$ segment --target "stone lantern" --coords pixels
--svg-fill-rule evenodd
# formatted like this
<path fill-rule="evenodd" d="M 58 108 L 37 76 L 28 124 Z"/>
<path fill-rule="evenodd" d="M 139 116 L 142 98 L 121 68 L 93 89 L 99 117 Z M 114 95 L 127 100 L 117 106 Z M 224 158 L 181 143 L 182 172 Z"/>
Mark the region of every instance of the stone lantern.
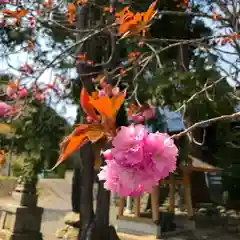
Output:
<path fill-rule="evenodd" d="M 0 239 L 5 240 L 38 240 L 42 239 L 41 226 L 42 216 L 43 212 L 43 208 L 37 206 L 37 202 L 38 198 L 36 189 L 37 181 L 37 177 L 26 178 L 26 176 L 18 179 L 17 185 L 15 189 L 12 194 L 14 201 L 2 207 L 3 211 L 2 209 L 0 220 Z"/>

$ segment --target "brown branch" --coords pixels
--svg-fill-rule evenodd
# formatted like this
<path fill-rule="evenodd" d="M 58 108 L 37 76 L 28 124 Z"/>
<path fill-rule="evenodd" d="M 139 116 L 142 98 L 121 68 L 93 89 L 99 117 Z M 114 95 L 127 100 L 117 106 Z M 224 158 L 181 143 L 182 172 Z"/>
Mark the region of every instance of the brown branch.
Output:
<path fill-rule="evenodd" d="M 190 16 L 199 17 L 208 18 L 213 20 L 214 16 L 206 13 L 196 13 L 189 11 L 182 12 L 178 11 L 162 10 L 164 11 L 159 11 L 159 13 L 158 17 L 154 17 L 158 19 L 161 18 L 162 15 L 179 16 Z M 218 20 L 229 21 L 229 19 L 227 18 L 225 18 L 221 16 L 219 16 Z"/>
<path fill-rule="evenodd" d="M 180 138 L 185 135 L 192 131 L 196 128 L 219 121 L 223 121 L 230 120 L 238 118 L 240 118 L 240 112 L 229 115 L 224 115 L 217 117 L 202 121 L 194 124 L 185 130 L 181 132 L 178 134 L 174 134 L 174 135 L 170 137 L 176 139 Z"/>
<path fill-rule="evenodd" d="M 186 104 L 190 103 L 192 101 L 201 94 L 212 88 L 226 78 L 226 76 L 224 76 L 222 77 L 213 83 L 207 86 L 206 86 L 202 89 L 194 94 L 186 101 L 185 101 L 183 105 L 176 110 L 177 113 L 179 111 L 186 107 Z"/>

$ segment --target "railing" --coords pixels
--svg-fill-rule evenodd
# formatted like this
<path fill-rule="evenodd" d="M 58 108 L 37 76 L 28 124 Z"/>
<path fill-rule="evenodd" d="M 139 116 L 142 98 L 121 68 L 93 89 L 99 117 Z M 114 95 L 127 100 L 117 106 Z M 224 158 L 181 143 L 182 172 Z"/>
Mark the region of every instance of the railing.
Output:
<path fill-rule="evenodd" d="M 169 178 L 160 181 L 159 185 L 153 187 L 151 194 L 152 219 L 152 221 L 159 224 L 160 216 L 159 212 L 160 187 L 161 184 L 169 185 L 169 206 L 168 211 L 172 213 L 176 212 L 175 211 L 175 201 L 176 185 L 183 185 L 184 187 L 184 198 L 189 218 L 193 218 L 193 212 L 191 194 L 191 184 L 189 179 L 189 175 L 188 168 L 185 168 L 185 171 L 183 171 L 183 176 L 182 178 L 178 178 L 173 174 L 171 174 Z M 124 216 L 124 211 L 126 198 L 121 198 L 120 200 L 119 209 L 119 213 L 118 218 L 121 219 L 135 220 L 141 218 L 143 219 L 141 216 L 141 199 L 140 197 L 136 197 L 135 199 L 134 197 L 134 209 L 133 207 L 134 213 L 130 216 Z M 150 221 L 145 218 L 148 223 Z"/>

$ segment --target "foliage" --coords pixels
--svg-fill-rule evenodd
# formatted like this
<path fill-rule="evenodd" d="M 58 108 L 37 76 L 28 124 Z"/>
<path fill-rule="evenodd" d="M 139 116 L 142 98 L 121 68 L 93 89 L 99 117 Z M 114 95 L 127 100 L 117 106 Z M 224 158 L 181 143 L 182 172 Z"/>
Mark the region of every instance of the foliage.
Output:
<path fill-rule="evenodd" d="M 59 143 L 70 127 L 66 121 L 55 113 L 55 111 L 43 104 L 34 102 L 29 106 L 29 112 L 23 118 L 16 121 L 13 124 L 16 130 L 16 135 L 20 136 L 15 140 L 16 151 L 19 153 L 25 152 L 33 154 L 37 154 L 47 165 L 46 167 L 51 167 L 55 160 L 58 156 Z"/>
<path fill-rule="evenodd" d="M 24 161 L 23 157 L 19 158 L 21 157 L 18 158 L 14 161 L 11 163 L 11 167 L 13 176 L 18 177 L 22 176 L 23 174 L 24 165 Z"/>

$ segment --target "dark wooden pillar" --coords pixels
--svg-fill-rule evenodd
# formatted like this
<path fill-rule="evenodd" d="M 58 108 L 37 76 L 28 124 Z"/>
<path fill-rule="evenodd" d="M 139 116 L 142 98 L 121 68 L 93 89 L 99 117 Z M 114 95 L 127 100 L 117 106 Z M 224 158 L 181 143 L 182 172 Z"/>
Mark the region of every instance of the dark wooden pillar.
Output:
<path fill-rule="evenodd" d="M 93 190 L 94 168 L 94 156 L 91 144 L 89 143 L 83 146 L 80 151 L 81 166 L 80 169 L 80 178 L 81 178 L 79 186 L 80 190 L 80 197 L 79 201 L 80 207 L 80 218 L 81 216 L 80 224 L 80 228 L 78 238 L 80 240 L 87 239 L 88 232 L 91 228 L 91 224 L 93 223 L 94 214 L 93 207 Z M 88 19 L 90 10 L 87 4 L 86 6 L 79 7 L 77 14 L 77 29 L 81 31 L 77 36 L 77 41 L 79 41 L 85 34 L 84 30 L 88 29 L 89 23 Z M 92 71 L 92 69 L 84 64 L 77 64 L 77 70 L 80 77 L 80 81 L 79 83 L 81 87 L 85 87 L 90 94 L 94 90 L 93 85 L 91 81 L 91 76 L 85 77 L 81 77 L 81 74 L 86 74 Z M 76 47 L 75 54 L 80 55 L 88 51 L 89 43 L 84 43 Z M 82 122 L 84 121 L 83 116 L 80 117 Z M 83 115 L 83 111 L 80 110 L 82 114 Z"/>
<path fill-rule="evenodd" d="M 81 159 L 82 159 L 81 166 L 82 171 L 81 172 L 80 201 L 80 229 L 78 237 L 79 240 L 101 240 L 116 239 L 117 237 L 114 227 L 109 227 L 110 195 L 109 191 L 105 190 L 102 182 L 99 183 L 97 201 L 96 215 L 93 211 L 93 190 L 94 168 L 94 161 L 95 159 L 91 143 L 84 146 L 80 151 Z M 106 42 L 106 33 L 101 33 L 97 36 L 94 36 L 85 43 L 77 47 L 76 51 L 76 55 L 87 53 L 88 58 L 93 61 L 99 63 L 106 60 L 108 54 L 104 46 L 108 45 L 102 40 L 104 37 Z M 84 33 L 83 30 L 89 29 L 96 24 L 96 21 L 100 19 L 100 11 L 94 7 L 88 6 L 83 6 L 78 8 L 77 21 L 77 29 L 81 31 L 77 37 L 77 41 L 81 39 L 84 35 L 89 33 Z M 80 78 L 81 83 L 87 90 L 89 94 L 94 90 L 94 86 L 92 83 L 92 78 L 96 77 L 98 74 L 93 75 L 92 73 L 102 71 L 106 68 L 110 68 L 111 62 L 107 61 L 108 62 L 107 66 L 99 64 L 96 65 L 78 64 L 77 68 Z"/>

